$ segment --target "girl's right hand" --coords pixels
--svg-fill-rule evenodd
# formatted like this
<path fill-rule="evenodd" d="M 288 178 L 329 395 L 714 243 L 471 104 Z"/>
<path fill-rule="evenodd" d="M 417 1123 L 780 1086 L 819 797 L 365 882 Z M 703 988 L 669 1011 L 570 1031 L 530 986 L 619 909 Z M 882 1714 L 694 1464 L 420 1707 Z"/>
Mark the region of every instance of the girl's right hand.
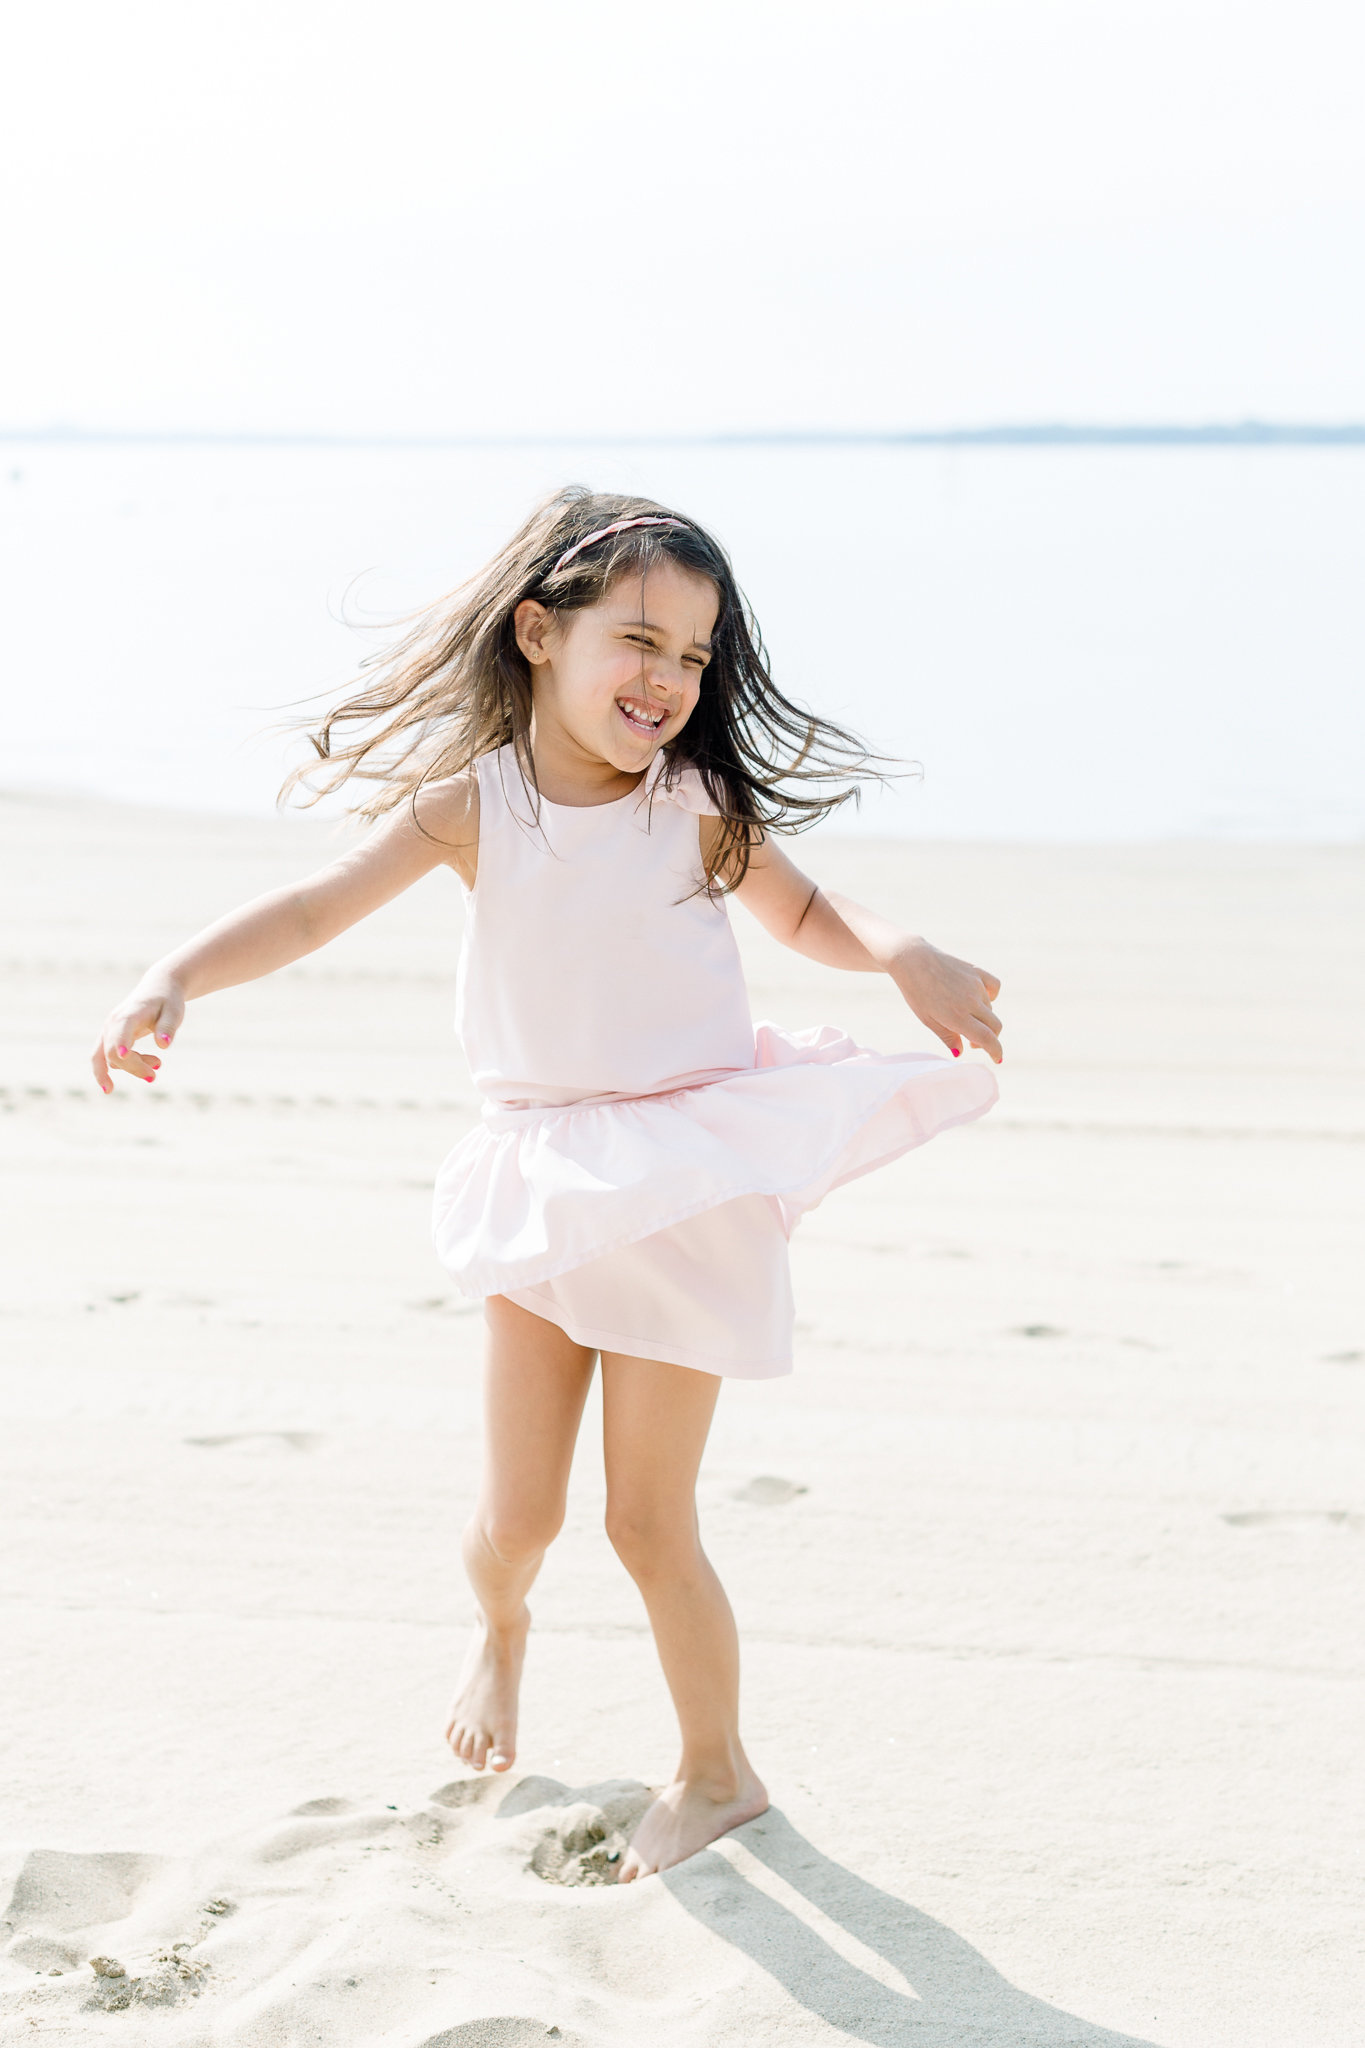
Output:
<path fill-rule="evenodd" d="M 183 1019 L 187 999 L 178 983 L 168 978 L 148 987 L 141 986 L 111 1011 L 105 1021 L 90 1063 L 97 1083 L 105 1095 L 113 1091 L 112 1071 L 119 1070 L 150 1083 L 162 1065 L 154 1054 L 140 1054 L 134 1049 L 138 1040 L 151 1034 L 157 1044 L 168 1048 Z"/>

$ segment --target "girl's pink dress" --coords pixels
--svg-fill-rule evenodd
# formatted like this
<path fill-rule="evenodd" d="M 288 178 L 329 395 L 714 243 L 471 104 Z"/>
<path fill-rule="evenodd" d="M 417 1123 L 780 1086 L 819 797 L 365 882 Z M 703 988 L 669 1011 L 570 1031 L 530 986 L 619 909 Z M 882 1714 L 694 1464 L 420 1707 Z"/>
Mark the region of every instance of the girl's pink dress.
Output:
<path fill-rule="evenodd" d="M 714 811 L 694 770 L 669 787 L 662 753 L 636 791 L 602 807 L 564 808 L 528 793 L 509 746 L 478 760 L 480 819 L 476 885 L 468 894 L 456 1026 L 484 1104 L 482 1123 L 451 1150 L 437 1174 L 432 1232 L 440 1259 L 466 1297 L 500 1294 L 560 1326 L 579 1344 L 737 1377 L 771 1377 L 791 1370 L 792 1306 L 786 1243 L 799 1217 L 835 1187 L 988 1110 L 997 1097 L 994 1075 L 984 1066 L 925 1052 L 867 1052 L 830 1025 L 791 1034 L 752 1019 L 725 903 L 702 894 L 698 817 Z"/>

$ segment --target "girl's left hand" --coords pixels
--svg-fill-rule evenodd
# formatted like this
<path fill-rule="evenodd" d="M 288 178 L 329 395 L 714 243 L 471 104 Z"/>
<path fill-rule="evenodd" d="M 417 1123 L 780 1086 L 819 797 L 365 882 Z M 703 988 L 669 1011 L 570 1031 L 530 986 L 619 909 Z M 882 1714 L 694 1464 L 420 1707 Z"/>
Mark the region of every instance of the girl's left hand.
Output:
<path fill-rule="evenodd" d="M 999 1037 L 1003 1027 L 991 1005 L 1001 989 L 996 976 L 943 952 L 924 939 L 915 938 L 897 950 L 887 969 L 910 1008 L 957 1056 L 964 1041 L 986 1052 L 997 1065 L 1003 1060 Z"/>

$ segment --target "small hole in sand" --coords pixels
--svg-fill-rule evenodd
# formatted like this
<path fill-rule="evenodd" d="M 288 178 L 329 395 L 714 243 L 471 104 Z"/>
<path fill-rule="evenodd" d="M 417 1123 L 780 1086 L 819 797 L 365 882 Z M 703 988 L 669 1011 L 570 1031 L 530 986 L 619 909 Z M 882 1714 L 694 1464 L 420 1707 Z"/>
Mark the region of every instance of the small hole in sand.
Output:
<path fill-rule="evenodd" d="M 750 1504 L 763 1505 L 785 1504 L 808 1491 L 806 1485 L 773 1475 L 758 1475 L 734 1492 L 733 1498 Z"/>

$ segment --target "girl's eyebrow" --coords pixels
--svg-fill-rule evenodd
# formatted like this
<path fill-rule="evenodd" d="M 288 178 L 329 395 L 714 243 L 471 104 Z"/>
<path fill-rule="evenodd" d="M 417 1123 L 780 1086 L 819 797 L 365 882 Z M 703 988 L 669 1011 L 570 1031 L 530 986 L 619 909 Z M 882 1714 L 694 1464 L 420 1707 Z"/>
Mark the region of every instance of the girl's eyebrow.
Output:
<path fill-rule="evenodd" d="M 665 638 L 665 629 L 646 620 L 637 618 L 622 621 L 623 625 L 652 632 Z M 694 640 L 689 644 L 698 651 L 709 655 L 713 652 L 712 643 Z"/>

